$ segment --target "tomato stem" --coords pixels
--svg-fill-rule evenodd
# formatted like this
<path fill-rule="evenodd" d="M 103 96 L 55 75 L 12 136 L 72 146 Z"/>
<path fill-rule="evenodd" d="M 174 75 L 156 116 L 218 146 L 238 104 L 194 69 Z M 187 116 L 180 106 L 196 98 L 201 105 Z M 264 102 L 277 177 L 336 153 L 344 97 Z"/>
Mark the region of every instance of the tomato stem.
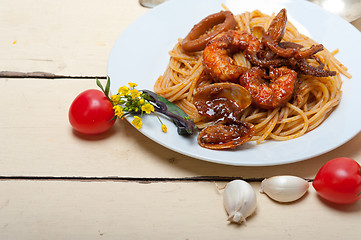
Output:
<path fill-rule="evenodd" d="M 109 96 L 110 86 L 110 80 L 109 76 L 107 76 L 107 80 L 105 90 L 99 79 L 96 79 L 96 83 L 99 88 L 100 88 L 107 98 L 111 103 L 114 107 L 114 104 L 112 100 L 111 100 Z"/>

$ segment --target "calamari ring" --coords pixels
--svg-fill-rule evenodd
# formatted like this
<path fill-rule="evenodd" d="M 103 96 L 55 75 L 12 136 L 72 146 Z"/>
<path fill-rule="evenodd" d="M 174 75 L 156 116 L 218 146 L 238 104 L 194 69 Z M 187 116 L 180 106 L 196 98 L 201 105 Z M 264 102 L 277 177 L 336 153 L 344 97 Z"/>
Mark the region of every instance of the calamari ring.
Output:
<path fill-rule="evenodd" d="M 222 32 L 235 28 L 236 24 L 233 14 L 229 11 L 220 11 L 220 12 L 208 16 L 195 25 L 185 38 L 183 40 L 181 44 L 182 51 L 190 52 L 194 52 L 203 50 L 206 46 L 207 43 L 217 35 Z M 220 25 L 214 29 L 212 28 L 220 23 Z"/>

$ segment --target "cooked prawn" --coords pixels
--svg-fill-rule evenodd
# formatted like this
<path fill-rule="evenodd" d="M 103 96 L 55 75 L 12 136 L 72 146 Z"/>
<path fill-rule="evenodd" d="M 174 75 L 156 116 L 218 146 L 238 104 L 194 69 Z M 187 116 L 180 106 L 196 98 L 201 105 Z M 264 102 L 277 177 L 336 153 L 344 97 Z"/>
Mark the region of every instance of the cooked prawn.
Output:
<path fill-rule="evenodd" d="M 238 82 L 239 76 L 249 69 L 235 64 L 234 60 L 231 58 L 231 54 L 235 52 L 244 51 L 245 54 L 253 54 L 259 51 L 261 46 L 260 41 L 249 33 L 234 30 L 230 30 L 220 35 L 211 41 L 204 50 L 203 55 L 203 64 L 205 68 L 211 77 L 217 82 Z"/>
<path fill-rule="evenodd" d="M 250 33 L 234 30 L 230 30 L 219 35 L 210 42 L 204 50 L 203 55 L 203 64 L 206 70 L 213 79 L 217 82 L 237 82 L 239 77 L 249 69 L 235 64 L 234 60 L 230 56 L 237 52 L 243 51 L 247 59 L 254 65 L 262 67 L 278 67 L 286 65 L 288 61 L 287 59 L 259 59 L 258 55 L 261 51 L 263 47 L 260 41 Z"/>
<path fill-rule="evenodd" d="M 269 75 L 266 74 L 265 70 L 258 67 L 253 67 L 243 74 L 239 79 L 240 83 L 244 88 L 248 90 L 252 97 L 252 104 L 261 108 L 268 109 L 272 109 L 283 106 L 287 102 L 290 100 L 293 94 L 295 86 L 297 76 L 296 72 L 286 67 L 275 68 L 270 70 Z M 270 79 L 270 83 L 267 82 L 267 78 Z"/>

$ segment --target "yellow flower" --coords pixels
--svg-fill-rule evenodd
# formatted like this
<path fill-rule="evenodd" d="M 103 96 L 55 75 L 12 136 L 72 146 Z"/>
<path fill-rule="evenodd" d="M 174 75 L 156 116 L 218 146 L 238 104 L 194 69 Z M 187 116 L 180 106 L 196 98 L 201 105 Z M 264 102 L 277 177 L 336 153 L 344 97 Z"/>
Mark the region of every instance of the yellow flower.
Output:
<path fill-rule="evenodd" d="M 119 117 L 122 117 L 124 113 L 122 107 L 118 105 L 116 105 L 112 108 L 114 109 L 114 114 Z"/>
<path fill-rule="evenodd" d="M 148 103 L 147 103 L 143 105 L 142 104 L 141 110 L 147 113 L 147 114 L 151 114 L 149 113 L 154 112 L 154 106 L 152 104 Z"/>
<path fill-rule="evenodd" d="M 140 117 L 136 116 L 134 116 L 134 118 L 132 122 L 133 125 L 138 129 L 140 129 L 141 128 L 143 123 L 142 122 Z"/>
<path fill-rule="evenodd" d="M 134 89 L 130 90 L 131 97 L 134 99 L 139 97 L 141 94 L 138 90 Z"/>
<path fill-rule="evenodd" d="M 124 96 L 128 94 L 129 92 L 129 88 L 125 86 L 123 86 L 119 88 L 118 93 L 121 95 L 119 96 Z"/>
<path fill-rule="evenodd" d="M 112 95 L 111 98 L 112 102 L 116 105 L 119 104 L 120 99 L 120 95 Z"/>
<path fill-rule="evenodd" d="M 139 101 L 139 102 L 142 106 L 145 102 L 145 101 L 142 97 Z"/>
<path fill-rule="evenodd" d="M 167 126 L 164 124 L 163 123 L 161 127 L 163 132 L 166 133 L 167 131 Z"/>
<path fill-rule="evenodd" d="M 132 83 L 130 82 L 127 84 L 131 87 L 129 88 L 134 88 L 138 86 L 136 83 Z"/>

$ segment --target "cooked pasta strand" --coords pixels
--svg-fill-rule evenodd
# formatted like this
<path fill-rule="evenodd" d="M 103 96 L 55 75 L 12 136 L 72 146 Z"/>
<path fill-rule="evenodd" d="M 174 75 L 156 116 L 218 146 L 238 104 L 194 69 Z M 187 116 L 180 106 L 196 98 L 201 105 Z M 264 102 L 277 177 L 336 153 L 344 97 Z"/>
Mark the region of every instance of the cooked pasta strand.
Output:
<path fill-rule="evenodd" d="M 348 78 L 353 77 L 347 72 L 347 68 L 334 57 L 338 50 L 331 52 L 325 49 L 316 54 L 317 58 L 324 63 L 326 68 L 339 72 L 336 76 L 332 77 L 322 78 L 300 75 L 297 77 L 300 84 L 293 100 L 282 107 L 272 110 L 267 110 L 256 108 L 251 106 L 242 112 L 241 120 L 254 124 L 256 131 L 255 136 L 250 140 L 257 141 L 258 144 L 267 139 L 273 139 L 279 141 L 283 141 L 299 137 L 308 132 L 314 129 L 322 123 L 339 103 L 342 95 L 341 89 L 342 83 L 340 73 Z M 169 53 L 170 57 L 169 64 L 163 75 L 159 77 L 154 86 L 154 89 L 156 93 L 165 97 L 176 104 L 186 112 L 200 129 L 211 124 L 207 119 L 199 115 L 193 103 L 193 95 L 196 91 L 198 87 L 213 83 L 207 79 L 203 79 L 202 52 L 190 53 L 183 52 L 180 47 L 181 39 L 179 39 L 177 43 Z M 238 15 L 234 15 L 238 25 L 238 30 L 245 31 L 251 32 L 258 27 L 268 28 L 275 14 L 269 16 L 257 10 L 252 12 L 246 12 Z M 307 48 L 317 43 L 306 36 L 300 33 L 292 23 L 288 22 L 283 40 L 301 44 Z M 242 52 L 233 55 L 236 64 L 243 66 L 247 68 L 252 68 L 251 64 L 246 58 Z M 317 65 L 316 60 L 310 60 L 309 64 Z"/>

